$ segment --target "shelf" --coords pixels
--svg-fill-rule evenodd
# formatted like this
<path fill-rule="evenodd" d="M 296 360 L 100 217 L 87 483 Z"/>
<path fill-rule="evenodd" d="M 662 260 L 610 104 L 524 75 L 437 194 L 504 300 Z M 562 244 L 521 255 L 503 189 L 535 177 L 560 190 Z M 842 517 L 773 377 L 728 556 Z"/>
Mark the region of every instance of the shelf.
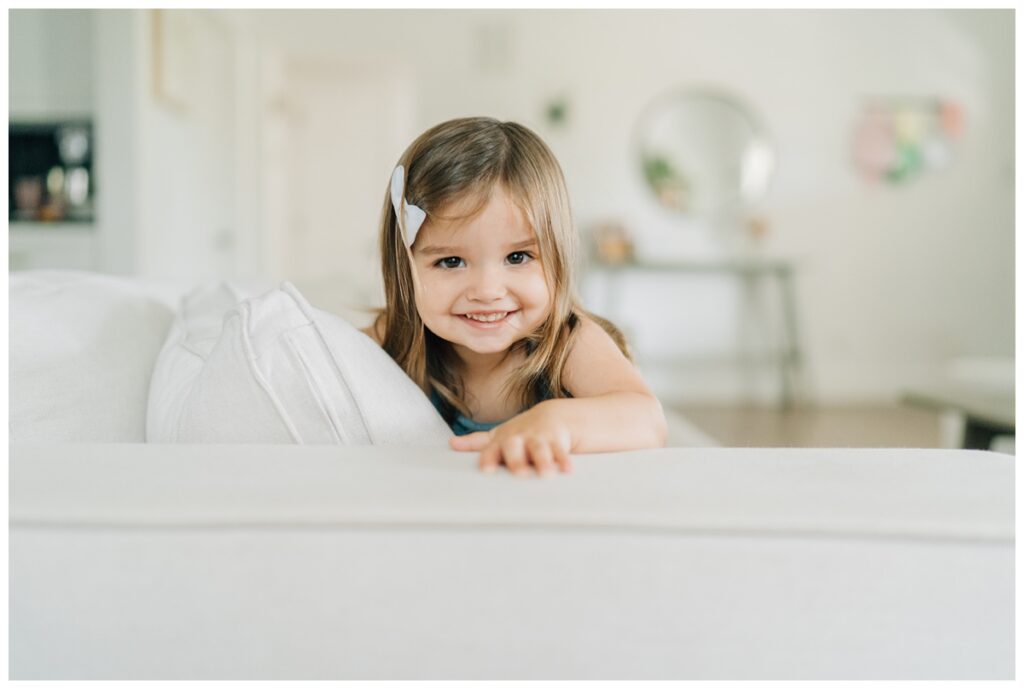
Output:
<path fill-rule="evenodd" d="M 21 236 L 29 236 L 71 233 L 77 234 L 90 233 L 95 230 L 95 221 L 51 222 L 9 221 L 9 233 L 12 237 L 16 235 Z"/>
<path fill-rule="evenodd" d="M 97 234 L 94 223 L 42 223 L 10 222 L 9 227 L 9 270 L 52 269 L 95 270 L 97 266 L 98 246 Z"/>

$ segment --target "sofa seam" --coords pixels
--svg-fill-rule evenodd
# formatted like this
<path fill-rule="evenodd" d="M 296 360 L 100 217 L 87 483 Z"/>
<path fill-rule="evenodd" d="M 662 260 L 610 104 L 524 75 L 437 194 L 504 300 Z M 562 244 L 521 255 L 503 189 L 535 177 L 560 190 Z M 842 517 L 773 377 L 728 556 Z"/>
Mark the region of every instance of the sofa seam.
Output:
<path fill-rule="evenodd" d="M 326 351 L 332 367 L 343 381 L 351 380 L 348 372 L 334 355 L 326 344 L 324 333 L 315 314 L 310 313 L 310 306 L 301 295 L 297 296 L 297 291 L 291 283 L 286 282 L 281 285 L 281 291 L 287 294 L 297 306 L 313 327 L 316 332 L 320 342 Z M 374 444 L 374 438 L 360 405 L 357 402 L 354 406 L 365 434 L 370 444 Z"/>
<path fill-rule="evenodd" d="M 267 396 L 271 402 L 292 438 L 294 442 L 301 445 L 303 442 L 292 421 L 278 398 L 255 364 L 255 357 L 249 337 L 249 305 L 245 302 L 241 302 L 232 313 L 237 313 L 241 319 L 241 340 L 247 366 L 257 383 Z"/>
<path fill-rule="evenodd" d="M 300 348 L 296 346 L 291 335 L 296 329 L 290 329 L 282 334 L 282 339 L 287 345 L 298 361 L 320 410 L 327 420 L 333 436 L 338 444 L 351 444 L 350 439 L 342 434 L 342 429 L 341 425 L 332 413 L 323 390 L 314 376 L 306 358 L 302 353 Z"/>

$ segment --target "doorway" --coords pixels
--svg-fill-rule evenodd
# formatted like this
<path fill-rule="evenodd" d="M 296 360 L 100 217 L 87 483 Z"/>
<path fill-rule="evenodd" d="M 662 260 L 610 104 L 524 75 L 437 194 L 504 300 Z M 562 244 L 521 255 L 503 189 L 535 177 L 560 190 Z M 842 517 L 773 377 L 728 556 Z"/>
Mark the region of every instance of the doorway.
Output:
<path fill-rule="evenodd" d="M 378 247 L 379 221 L 393 165 L 415 134 L 413 81 L 411 71 L 394 65 L 366 65 L 332 61 L 282 57 L 269 63 L 266 74 L 271 96 L 265 114 L 263 206 L 267 235 L 268 269 L 274 279 L 292 281 L 314 306 L 345 316 L 357 327 L 370 323 L 367 308 L 384 304 Z"/>

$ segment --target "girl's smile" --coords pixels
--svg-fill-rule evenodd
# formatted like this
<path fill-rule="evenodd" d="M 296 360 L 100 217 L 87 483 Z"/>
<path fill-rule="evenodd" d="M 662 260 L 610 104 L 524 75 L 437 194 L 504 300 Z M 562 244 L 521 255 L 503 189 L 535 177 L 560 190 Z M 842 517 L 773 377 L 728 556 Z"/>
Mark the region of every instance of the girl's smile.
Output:
<path fill-rule="evenodd" d="M 490 329 L 499 327 L 506 323 L 517 311 L 513 310 L 511 311 L 498 311 L 476 312 L 461 315 L 467 322 L 472 327 L 483 329 Z"/>

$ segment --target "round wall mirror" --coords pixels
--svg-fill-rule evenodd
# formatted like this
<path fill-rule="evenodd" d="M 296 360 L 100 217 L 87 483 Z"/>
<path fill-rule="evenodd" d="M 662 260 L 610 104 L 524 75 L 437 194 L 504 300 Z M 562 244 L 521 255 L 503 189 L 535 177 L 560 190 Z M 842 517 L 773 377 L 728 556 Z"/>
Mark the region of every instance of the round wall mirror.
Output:
<path fill-rule="evenodd" d="M 713 89 L 686 89 L 662 95 L 643 111 L 636 125 L 635 144 L 645 182 L 659 204 L 670 211 L 688 216 L 712 218 L 748 210 L 765 195 L 775 166 L 775 154 L 766 132 L 753 112 L 735 97 Z"/>

